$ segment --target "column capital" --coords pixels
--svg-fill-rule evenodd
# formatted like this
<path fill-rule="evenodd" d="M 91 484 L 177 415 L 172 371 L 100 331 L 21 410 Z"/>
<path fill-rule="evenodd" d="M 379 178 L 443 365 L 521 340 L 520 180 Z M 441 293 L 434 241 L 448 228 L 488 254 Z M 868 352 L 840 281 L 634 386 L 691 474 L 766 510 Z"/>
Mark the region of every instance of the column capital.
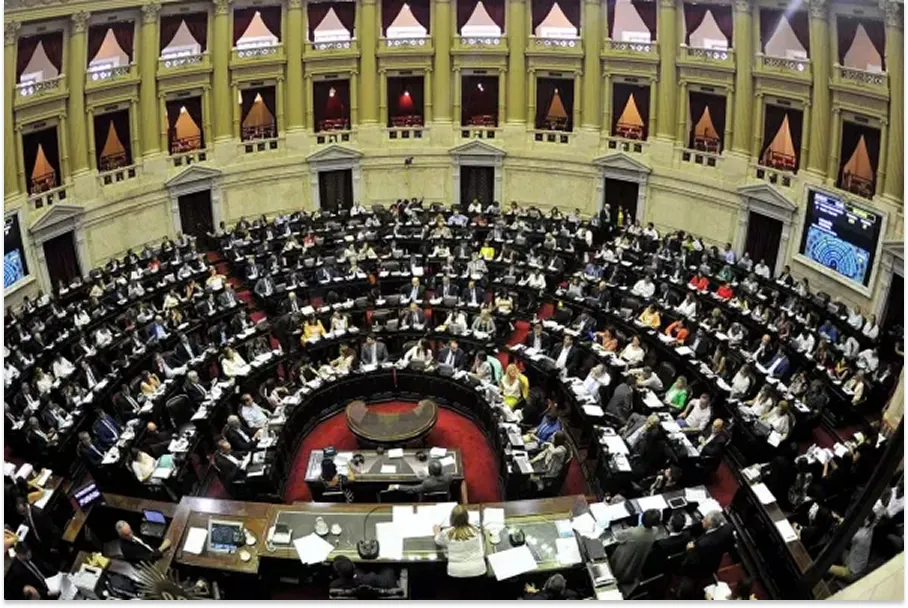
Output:
<path fill-rule="evenodd" d="M 752 8 L 752 4 L 751 0 L 734 0 L 734 8 L 735 12 L 746 13 L 750 13 Z"/>
<path fill-rule="evenodd" d="M 4 22 L 4 42 L 5 46 L 13 45 L 17 42 L 18 33 L 21 27 L 21 23 L 17 21 Z"/>
<path fill-rule="evenodd" d="M 661 8 L 666 8 L 675 9 L 676 7 L 676 0 L 659 0 L 660 9 Z"/>
<path fill-rule="evenodd" d="M 214 0 L 215 11 L 215 15 L 225 15 L 229 14 L 231 0 Z"/>
<path fill-rule="evenodd" d="M 88 21 L 91 15 L 88 11 L 79 11 L 72 14 L 71 18 L 73 25 L 73 33 L 82 33 L 86 30 Z"/>
<path fill-rule="evenodd" d="M 143 23 L 148 24 L 156 23 L 162 6 L 158 0 L 152 0 L 154 1 L 142 5 L 141 9 L 143 17 Z"/>
<path fill-rule="evenodd" d="M 297 9 L 301 8 L 302 4 L 302 0 L 288 0 L 288 9 Z"/>
<path fill-rule="evenodd" d="M 883 13 L 886 26 L 894 28 L 903 29 L 904 24 L 903 17 L 903 10 L 899 3 L 889 0 L 880 0 L 880 8 Z"/>
<path fill-rule="evenodd" d="M 828 0 L 809 0 L 809 10 L 811 18 L 825 20 L 828 15 L 827 11 L 828 5 Z"/>

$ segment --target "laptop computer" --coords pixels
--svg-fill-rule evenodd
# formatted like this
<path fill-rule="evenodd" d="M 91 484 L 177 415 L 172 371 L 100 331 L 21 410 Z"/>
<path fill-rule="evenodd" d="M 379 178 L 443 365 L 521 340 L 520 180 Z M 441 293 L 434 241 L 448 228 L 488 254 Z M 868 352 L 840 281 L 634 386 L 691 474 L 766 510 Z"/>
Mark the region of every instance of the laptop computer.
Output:
<path fill-rule="evenodd" d="M 162 538 L 166 531 L 167 525 L 165 517 L 161 512 L 153 510 L 143 510 L 143 519 L 140 526 L 140 534 L 147 537 Z"/>

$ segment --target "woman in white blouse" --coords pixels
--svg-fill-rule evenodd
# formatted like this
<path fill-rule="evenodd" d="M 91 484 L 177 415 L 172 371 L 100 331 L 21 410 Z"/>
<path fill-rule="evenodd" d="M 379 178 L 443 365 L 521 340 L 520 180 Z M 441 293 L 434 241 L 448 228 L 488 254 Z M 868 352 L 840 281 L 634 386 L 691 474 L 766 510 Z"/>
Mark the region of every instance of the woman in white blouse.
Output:
<path fill-rule="evenodd" d="M 463 505 L 456 505 L 453 509 L 450 516 L 450 527 L 444 529 L 435 525 L 435 541 L 437 545 L 445 547 L 447 560 L 447 572 L 449 576 L 457 578 L 468 578 L 486 575 L 486 565 L 484 557 L 484 545 L 481 530 L 469 523 L 469 513 Z"/>
<path fill-rule="evenodd" d="M 148 454 L 136 448 L 131 448 L 132 458 L 130 465 L 135 477 L 141 482 L 147 481 L 152 475 L 157 465 L 157 461 Z"/>
<path fill-rule="evenodd" d="M 697 302 L 692 294 L 688 293 L 683 302 L 676 307 L 676 311 L 681 315 L 688 318 L 692 318 L 695 316 L 697 307 Z"/>
<path fill-rule="evenodd" d="M 404 360 L 407 364 L 412 361 L 419 361 L 425 364 L 430 364 L 434 359 L 427 340 L 422 339 L 405 353 Z"/>
<path fill-rule="evenodd" d="M 50 392 L 53 385 L 54 379 L 52 375 L 44 372 L 39 366 L 35 370 L 35 385 L 40 395 L 44 395 Z"/>
<path fill-rule="evenodd" d="M 251 370 L 250 366 L 244 360 L 233 348 L 225 347 L 222 363 L 224 374 L 229 377 L 242 376 L 248 375 Z"/>
<path fill-rule="evenodd" d="M 354 351 L 348 346 L 345 345 L 341 346 L 338 358 L 331 361 L 331 368 L 337 372 L 346 372 L 350 371 L 354 358 Z"/>
<path fill-rule="evenodd" d="M 787 401 L 782 400 L 770 412 L 760 417 L 770 428 L 781 436 L 782 440 L 786 439 L 790 431 L 791 425 L 791 420 L 789 416 L 789 406 Z"/>
<path fill-rule="evenodd" d="M 501 290 L 495 298 L 495 308 L 499 313 L 510 314 L 513 309 L 513 300 L 507 291 Z"/>
<path fill-rule="evenodd" d="M 80 328 L 89 324 L 90 322 L 90 318 L 88 314 L 80 307 L 76 312 L 73 320 L 75 325 Z"/>
<path fill-rule="evenodd" d="M 347 330 L 349 327 L 349 318 L 343 314 L 339 311 L 335 311 L 332 316 L 330 326 L 330 331 L 333 332 L 340 330 Z"/>
<path fill-rule="evenodd" d="M 872 340 L 874 340 L 878 337 L 879 333 L 879 327 L 877 323 L 876 315 L 871 314 L 869 319 L 865 322 L 862 330 L 862 334 Z"/>
<path fill-rule="evenodd" d="M 863 399 L 865 388 L 865 372 L 862 370 L 858 370 L 856 374 L 849 379 L 843 386 L 843 391 L 852 397 L 851 401 L 852 405 L 859 405 Z"/>
<path fill-rule="evenodd" d="M 732 398 L 739 399 L 748 392 L 753 381 L 749 363 L 744 363 L 733 378 L 731 385 L 730 397 Z"/>
<path fill-rule="evenodd" d="M 74 366 L 61 354 L 58 354 L 52 364 L 52 370 L 55 377 L 59 379 L 67 377 L 72 374 L 75 370 Z"/>
<path fill-rule="evenodd" d="M 215 291 L 220 290 L 223 286 L 225 279 L 224 275 L 218 274 L 217 270 L 213 267 L 209 271 L 209 276 L 206 280 L 206 288 L 211 291 Z"/>
<path fill-rule="evenodd" d="M 775 397 L 774 392 L 771 386 L 765 383 L 755 398 L 748 402 L 747 405 L 754 415 L 761 416 L 765 415 L 773 406 L 775 402 Z"/>
<path fill-rule="evenodd" d="M 642 362 L 645 355 L 645 351 L 642 347 L 638 336 L 634 336 L 631 342 L 621 352 L 620 357 L 629 364 L 634 364 Z"/>
<path fill-rule="evenodd" d="M 526 283 L 529 287 L 536 289 L 544 289 L 546 286 L 546 282 L 545 277 L 542 271 L 537 269 L 531 272 L 527 278 Z"/>

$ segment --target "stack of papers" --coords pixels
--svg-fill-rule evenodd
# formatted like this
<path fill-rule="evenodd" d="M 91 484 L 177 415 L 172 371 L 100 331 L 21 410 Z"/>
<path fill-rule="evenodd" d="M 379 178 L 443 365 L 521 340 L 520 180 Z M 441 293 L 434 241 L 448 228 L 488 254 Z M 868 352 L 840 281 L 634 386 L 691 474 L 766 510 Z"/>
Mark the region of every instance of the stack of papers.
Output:
<path fill-rule="evenodd" d="M 597 538 L 601 535 L 602 529 L 597 524 L 596 519 L 588 512 L 573 518 L 571 524 L 574 530 L 584 536 L 591 538 Z"/>
<path fill-rule="evenodd" d="M 334 547 L 315 533 L 312 533 L 304 537 L 294 540 L 293 544 L 302 563 L 308 565 L 324 562 Z"/>
<path fill-rule="evenodd" d="M 197 555 L 201 554 L 204 548 L 208 533 L 207 529 L 192 527 L 189 531 L 184 542 L 183 549 L 186 552 Z"/>
<path fill-rule="evenodd" d="M 661 511 L 669 506 L 661 494 L 656 496 L 641 497 L 636 500 L 640 511 L 646 511 L 652 509 L 656 509 Z"/>
<path fill-rule="evenodd" d="M 580 563 L 582 560 L 576 538 L 573 536 L 566 538 L 559 538 L 555 540 L 559 564 L 570 565 Z"/>
<path fill-rule="evenodd" d="M 502 508 L 485 508 L 482 513 L 482 518 L 483 526 L 497 525 L 504 526 L 505 524 L 505 510 Z"/>
<path fill-rule="evenodd" d="M 782 537 L 783 541 L 787 543 L 798 540 L 798 537 L 790 523 L 787 519 L 774 522 L 777 528 Z"/>
<path fill-rule="evenodd" d="M 375 537 L 379 544 L 379 557 L 384 559 L 401 560 L 403 557 L 403 537 L 400 531 L 400 527 L 393 522 L 380 522 L 375 524 Z"/>
<path fill-rule="evenodd" d="M 604 413 L 603 409 L 597 405 L 583 405 L 582 408 L 585 414 L 589 416 L 598 417 L 603 417 Z"/>
<path fill-rule="evenodd" d="M 771 504 L 777 501 L 772 493 L 764 483 L 760 483 L 752 486 L 752 490 L 762 504 Z"/>
<path fill-rule="evenodd" d="M 698 510 L 701 515 L 705 516 L 710 513 L 718 511 L 721 512 L 722 508 L 720 504 L 713 499 L 707 499 L 706 501 L 700 502 L 698 506 Z"/>
<path fill-rule="evenodd" d="M 595 518 L 597 522 L 601 527 L 605 527 L 609 526 L 611 522 L 625 518 L 629 515 L 625 503 L 621 503 L 609 504 L 602 502 L 589 505 L 590 511 Z"/>
<path fill-rule="evenodd" d="M 395 448 L 387 450 L 387 458 L 393 459 L 402 458 L 404 454 L 403 448 Z"/>
<path fill-rule="evenodd" d="M 504 580 L 537 569 L 537 564 L 527 544 L 519 547 L 491 554 L 487 558 L 490 566 L 491 566 L 498 581 Z"/>
<path fill-rule="evenodd" d="M 706 490 L 702 488 L 686 488 L 684 491 L 684 495 L 685 499 L 689 502 L 693 502 L 700 503 L 708 499 L 708 495 Z"/>

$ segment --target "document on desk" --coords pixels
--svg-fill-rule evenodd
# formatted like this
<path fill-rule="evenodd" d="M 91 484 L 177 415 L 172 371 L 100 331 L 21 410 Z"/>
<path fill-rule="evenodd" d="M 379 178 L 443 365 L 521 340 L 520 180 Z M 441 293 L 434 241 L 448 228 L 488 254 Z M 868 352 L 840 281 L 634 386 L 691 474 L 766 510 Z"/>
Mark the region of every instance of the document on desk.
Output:
<path fill-rule="evenodd" d="M 566 538 L 559 538 L 555 540 L 557 550 L 558 562 L 563 565 L 570 565 L 580 563 L 582 560 L 576 538 L 573 536 Z"/>
<path fill-rule="evenodd" d="M 183 551 L 197 555 L 201 554 L 204 548 L 208 533 L 207 529 L 192 527 L 189 531 L 183 546 Z"/>
<path fill-rule="evenodd" d="M 391 475 L 396 473 L 397 469 L 396 465 L 382 465 L 380 471 L 381 474 L 386 474 Z"/>
<path fill-rule="evenodd" d="M 391 459 L 396 459 L 403 458 L 404 452 L 403 448 L 395 448 L 387 450 L 387 457 Z"/>
<path fill-rule="evenodd" d="M 767 443 L 773 447 L 777 447 L 781 444 L 782 437 L 779 433 L 774 430 L 772 430 L 767 438 Z"/>
<path fill-rule="evenodd" d="M 440 459 L 439 461 L 442 467 L 450 466 L 454 467 L 456 464 L 456 458 L 452 455 L 450 455 Z"/>
<path fill-rule="evenodd" d="M 399 531 L 399 527 L 393 522 L 379 522 L 375 524 L 375 537 L 379 544 L 379 557 L 384 559 L 399 560 L 403 560 L 403 538 Z"/>
<path fill-rule="evenodd" d="M 686 488 L 684 491 L 684 497 L 688 502 L 692 502 L 701 503 L 705 501 L 709 498 L 708 494 L 706 490 L 701 488 Z"/>
<path fill-rule="evenodd" d="M 798 537 L 795 531 L 787 519 L 774 522 L 783 539 L 786 543 L 796 541 Z"/>
<path fill-rule="evenodd" d="M 647 390 L 643 397 L 643 401 L 646 406 L 651 409 L 660 409 L 664 407 L 663 403 L 651 390 Z"/>
<path fill-rule="evenodd" d="M 661 511 L 669 506 L 661 494 L 657 495 L 637 498 L 637 503 L 641 512 L 652 509 L 656 509 Z"/>
<path fill-rule="evenodd" d="M 392 521 L 396 524 L 407 524 L 414 515 L 414 507 L 411 505 L 394 505 L 392 508 Z"/>
<path fill-rule="evenodd" d="M 619 435 L 606 435 L 601 437 L 601 444 L 607 447 L 611 454 L 628 454 L 629 450 L 624 440 Z"/>
<path fill-rule="evenodd" d="M 314 533 L 310 534 L 292 541 L 302 563 L 306 565 L 317 564 L 323 562 L 335 547 Z"/>
<path fill-rule="evenodd" d="M 487 558 L 490 566 L 491 566 L 498 581 L 504 580 L 528 572 L 538 569 L 537 564 L 527 544 L 522 546 L 491 554 Z"/>
<path fill-rule="evenodd" d="M 604 413 L 603 409 L 597 405 L 583 405 L 582 408 L 584 413 L 589 416 L 594 417 L 603 417 Z"/>
<path fill-rule="evenodd" d="M 722 507 L 716 500 L 712 499 L 708 499 L 698 504 L 698 511 L 701 515 L 705 516 L 710 513 L 718 511 L 722 511 Z"/>
<path fill-rule="evenodd" d="M 505 510 L 502 508 L 484 508 L 482 514 L 482 521 L 484 526 L 495 525 L 505 526 Z"/>
<path fill-rule="evenodd" d="M 764 483 L 760 483 L 752 486 L 751 488 L 761 503 L 765 505 L 775 503 L 776 499 L 772 493 Z"/>
<path fill-rule="evenodd" d="M 624 599 L 624 598 L 619 589 L 615 588 L 608 589 L 600 590 L 598 589 L 595 591 L 596 595 L 596 599 L 600 601 L 620 601 Z"/>
<path fill-rule="evenodd" d="M 574 530 L 584 536 L 591 538 L 597 538 L 601 535 L 602 529 L 597 526 L 597 522 L 591 514 L 587 512 L 573 518 L 571 523 Z"/>
<path fill-rule="evenodd" d="M 434 447 L 430 449 L 430 458 L 440 458 L 444 457 L 447 453 L 447 449 L 443 447 Z"/>

